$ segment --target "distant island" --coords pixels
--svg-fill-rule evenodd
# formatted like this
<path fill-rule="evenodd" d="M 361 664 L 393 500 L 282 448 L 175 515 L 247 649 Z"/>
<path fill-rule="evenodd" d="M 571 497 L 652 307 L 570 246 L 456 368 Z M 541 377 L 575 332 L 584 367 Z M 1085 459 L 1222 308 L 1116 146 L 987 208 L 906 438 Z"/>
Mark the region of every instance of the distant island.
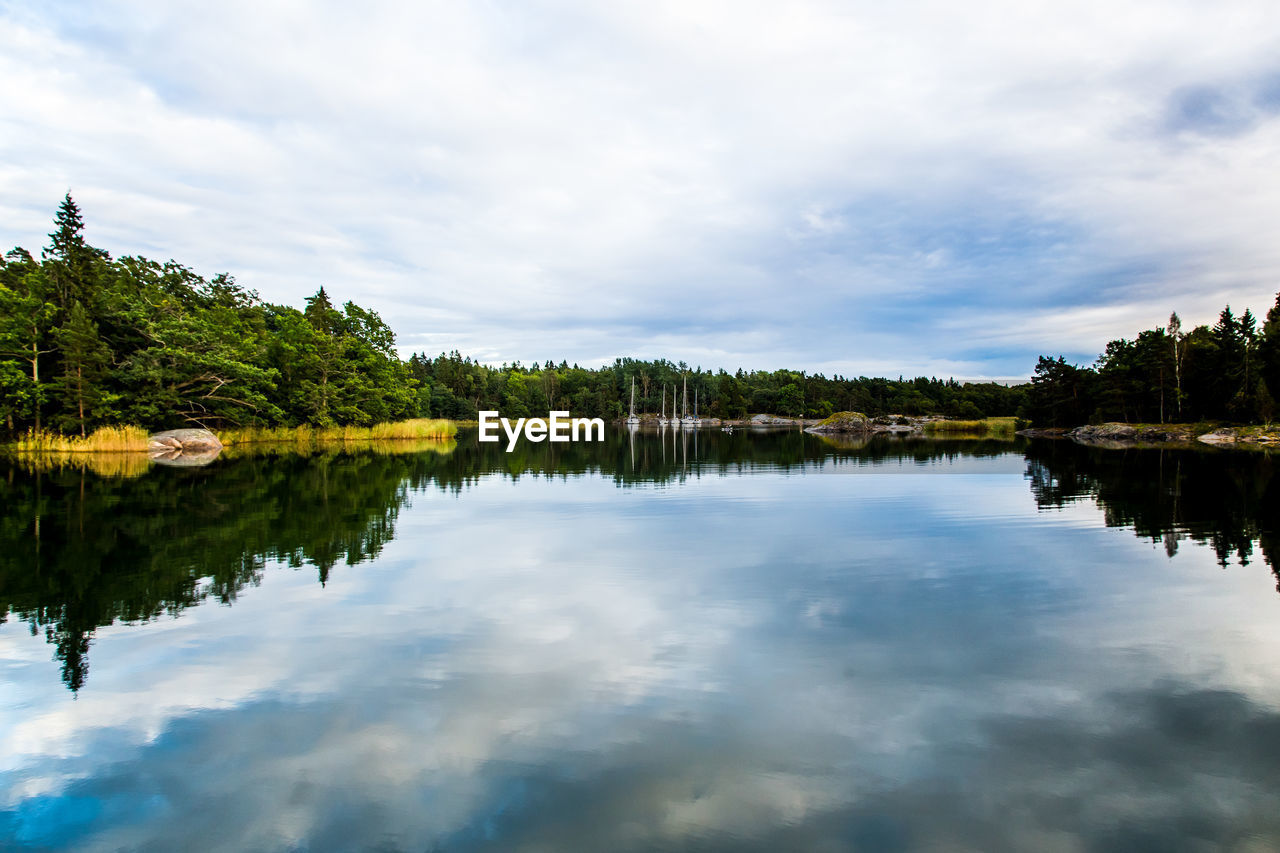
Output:
<path fill-rule="evenodd" d="M 1215 324 L 1184 332 L 1176 314 L 1162 327 L 1109 343 L 1093 366 L 1072 365 L 1060 357 L 1040 356 L 1030 383 L 1010 386 L 924 377 L 905 379 L 831 376 L 791 370 L 725 372 L 670 361 L 621 358 L 596 369 L 562 362 L 488 366 L 456 352 L 399 358 L 393 332 L 377 313 L 350 302 L 337 306 L 323 286 L 300 309 L 265 302 L 224 273 L 207 280 L 181 264 L 128 256 L 117 259 L 85 242 L 81 212 L 69 193 L 57 209 L 50 241 L 38 258 L 18 247 L 0 259 L 0 431 L 7 441 L 32 432 L 84 436 L 101 427 L 128 424 L 150 431 L 187 426 L 225 428 L 356 427 L 425 418 L 475 420 L 480 410 L 498 410 L 513 419 L 556 409 L 619 421 L 629 410 L 632 380 L 637 411 L 657 413 L 676 384 L 686 382 L 704 417 L 740 421 L 750 413 L 819 420 L 840 412 L 974 419 L 1015 416 L 1036 427 L 1057 428 L 1109 421 L 1156 423 L 1211 421 L 1269 423 L 1276 414 L 1275 393 L 1280 390 L 1280 294 L 1261 326 L 1249 309 L 1237 318 L 1227 306 Z"/>

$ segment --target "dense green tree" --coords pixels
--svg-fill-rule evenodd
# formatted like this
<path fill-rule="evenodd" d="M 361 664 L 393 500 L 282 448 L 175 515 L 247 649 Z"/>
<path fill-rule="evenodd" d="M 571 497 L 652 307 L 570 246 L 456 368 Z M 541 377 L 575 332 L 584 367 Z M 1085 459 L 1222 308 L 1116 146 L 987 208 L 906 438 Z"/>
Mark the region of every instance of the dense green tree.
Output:
<path fill-rule="evenodd" d="M 48 299 L 49 285 L 43 269 L 25 250 L 15 249 L 0 260 L 0 389 L 4 390 L 0 403 L 0 414 L 9 433 L 15 432 L 19 424 L 30 424 L 37 430 L 42 427 L 42 414 L 47 391 L 40 367 L 54 351 L 51 334 L 56 308 Z"/>
<path fill-rule="evenodd" d="M 1276 400 L 1280 400 L 1280 294 L 1277 294 L 1276 302 L 1268 311 L 1258 339 L 1257 353 L 1259 380 L 1258 390 L 1259 402 L 1259 415 L 1265 421 L 1270 422 L 1275 415 L 1274 408 Z M 1263 411 L 1265 405 L 1267 410 Z"/>
<path fill-rule="evenodd" d="M 63 430 L 85 436 L 89 426 L 114 420 L 116 413 L 112 407 L 118 396 L 106 390 L 105 380 L 112 353 L 99 337 L 97 325 L 90 319 L 87 311 L 78 300 L 71 303 L 66 322 L 54 330 L 53 335 L 62 358 L 63 372 L 52 384 L 61 404 Z"/>
<path fill-rule="evenodd" d="M 1229 305 L 1222 310 L 1213 326 L 1201 325 L 1184 334 L 1180 317 L 1174 312 L 1165 328 L 1141 332 L 1135 340 L 1111 340 L 1097 362 L 1092 401 L 1071 415 L 1079 423 L 1102 420 L 1150 421 L 1225 420 L 1240 422 L 1270 421 L 1276 413 L 1276 387 L 1280 385 L 1280 294 L 1260 328 L 1251 310 L 1247 309 L 1237 318 Z M 1025 411 L 1040 425 L 1066 425 L 1058 402 L 1078 378 L 1042 356 Z"/>
<path fill-rule="evenodd" d="M 1050 427 L 1068 427 L 1086 423 L 1094 408 L 1094 391 L 1097 375 L 1093 370 L 1066 363 L 1061 355 L 1055 360 L 1041 355 L 1038 361 L 1027 396 L 1026 410 L 1035 425 Z"/>
<path fill-rule="evenodd" d="M 797 383 L 791 382 L 778 389 L 777 406 L 779 413 L 791 416 L 798 417 L 804 414 L 804 392 Z"/>

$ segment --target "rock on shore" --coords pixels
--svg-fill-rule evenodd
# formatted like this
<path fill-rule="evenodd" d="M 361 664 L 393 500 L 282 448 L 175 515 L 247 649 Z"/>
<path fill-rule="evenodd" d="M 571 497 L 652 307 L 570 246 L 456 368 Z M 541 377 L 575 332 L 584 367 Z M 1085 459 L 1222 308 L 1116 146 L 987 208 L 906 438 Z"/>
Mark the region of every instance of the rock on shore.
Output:
<path fill-rule="evenodd" d="M 206 429 L 177 429 L 160 432 L 152 435 L 148 439 L 149 451 L 153 453 L 168 453 L 201 454 L 219 451 L 224 447 L 215 434 Z"/>

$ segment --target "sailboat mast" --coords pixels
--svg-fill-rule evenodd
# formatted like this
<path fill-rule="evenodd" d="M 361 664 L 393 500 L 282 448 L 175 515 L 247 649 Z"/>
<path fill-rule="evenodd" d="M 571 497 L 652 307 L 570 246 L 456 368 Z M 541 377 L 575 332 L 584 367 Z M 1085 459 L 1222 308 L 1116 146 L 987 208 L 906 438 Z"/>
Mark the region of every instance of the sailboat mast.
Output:
<path fill-rule="evenodd" d="M 687 382 L 687 376 L 685 376 L 683 382 L 682 419 L 687 418 L 688 416 Z"/>
<path fill-rule="evenodd" d="M 635 417 L 634 406 L 634 374 L 631 378 L 631 388 L 630 403 L 629 416 L 633 418 Z"/>

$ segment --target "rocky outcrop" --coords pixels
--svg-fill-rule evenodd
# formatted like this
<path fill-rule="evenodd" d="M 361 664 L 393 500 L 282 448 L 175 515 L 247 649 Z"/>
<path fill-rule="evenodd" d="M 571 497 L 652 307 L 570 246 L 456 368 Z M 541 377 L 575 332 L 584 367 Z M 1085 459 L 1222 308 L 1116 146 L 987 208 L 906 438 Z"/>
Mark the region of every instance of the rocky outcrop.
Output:
<path fill-rule="evenodd" d="M 1224 445 L 1229 446 L 1235 445 L 1280 447 L 1280 430 L 1274 428 L 1254 427 L 1235 427 L 1233 428 L 1222 428 L 1197 436 L 1197 440 L 1202 443 L 1218 446 Z"/>
<path fill-rule="evenodd" d="M 1189 443 L 1195 440 L 1196 436 L 1192 430 L 1178 425 L 1138 425 L 1119 423 L 1105 423 L 1107 424 L 1083 426 L 1074 429 L 1066 434 L 1078 443 L 1098 446 L 1115 445 Z"/>
<path fill-rule="evenodd" d="M 885 415 L 874 418 L 871 422 L 874 432 L 887 433 L 898 435 L 905 435 L 923 433 L 925 425 L 929 422 L 939 418 L 933 418 L 898 415 Z"/>
<path fill-rule="evenodd" d="M 1121 423 L 1106 423 L 1078 427 L 1068 430 L 1058 428 L 1021 430 L 1018 435 L 1036 438 L 1069 438 L 1075 442 L 1089 446 L 1120 449 L 1146 445 L 1167 446 L 1193 446 L 1198 443 L 1216 446 L 1280 446 L 1280 430 L 1257 427 L 1221 427 L 1202 434 L 1194 425 L 1140 425 Z"/>
<path fill-rule="evenodd" d="M 751 425 L 764 426 L 782 425 L 791 426 L 796 426 L 800 421 L 790 418 L 762 414 L 758 414 L 751 417 L 747 423 Z"/>
<path fill-rule="evenodd" d="M 810 427 L 806 431 L 812 433 L 868 433 L 874 431 L 874 425 L 871 420 L 861 413 L 853 412 L 839 412 Z"/>
<path fill-rule="evenodd" d="M 193 455 L 220 451 L 224 447 L 215 434 L 206 429 L 175 429 L 161 432 L 151 435 L 148 440 L 148 450 L 154 454 L 168 454 L 177 453 Z"/>
<path fill-rule="evenodd" d="M 818 434 L 833 434 L 837 433 L 858 434 L 887 434 L 904 435 L 922 433 L 924 426 L 928 419 L 894 415 L 889 415 L 872 418 L 857 412 L 839 412 L 808 428 L 807 432 Z"/>

